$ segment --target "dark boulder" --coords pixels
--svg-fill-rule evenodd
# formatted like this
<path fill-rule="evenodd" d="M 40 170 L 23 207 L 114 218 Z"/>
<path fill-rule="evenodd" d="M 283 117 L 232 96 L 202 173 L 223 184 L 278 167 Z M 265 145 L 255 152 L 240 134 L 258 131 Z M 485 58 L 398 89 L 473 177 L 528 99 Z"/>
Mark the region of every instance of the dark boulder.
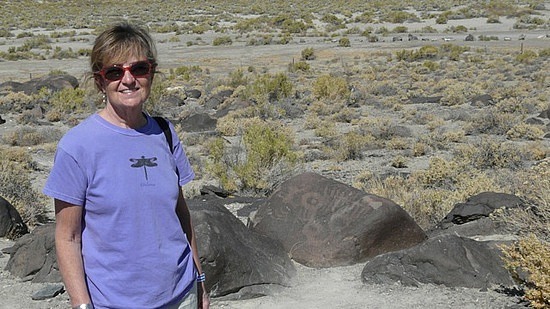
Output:
<path fill-rule="evenodd" d="M 550 119 L 550 108 L 547 109 L 541 112 L 538 116 L 540 118 L 546 119 Z"/>
<path fill-rule="evenodd" d="M 180 121 L 180 124 L 184 132 L 202 132 L 213 131 L 216 129 L 217 121 L 215 118 L 213 118 L 207 114 L 203 113 L 196 113 L 198 114 L 193 114 L 186 118 Z"/>
<path fill-rule="evenodd" d="M 232 111 L 240 110 L 248 107 L 252 105 L 252 103 L 248 101 L 239 99 L 237 99 L 228 104 L 223 104 L 225 105 L 219 108 L 218 108 L 214 116 L 218 119 L 223 117 L 230 113 Z"/>
<path fill-rule="evenodd" d="M 7 121 L 5 120 L 1 117 L 1 116 L 0 114 L 0 124 L 3 124 Z"/>
<path fill-rule="evenodd" d="M 290 278 L 295 274 L 294 265 L 282 247 L 275 241 L 250 230 L 223 205 L 231 200 L 223 199 L 213 196 L 204 196 L 196 200 L 190 199 L 188 202 L 199 248 L 199 253 L 202 267 L 207 275 L 206 285 L 213 297 L 217 297 L 232 294 L 237 298 L 248 298 L 266 294 L 274 287 L 288 286 Z"/>
<path fill-rule="evenodd" d="M 24 278 L 32 277 L 32 282 L 61 282 L 61 277 L 57 265 L 54 236 L 55 228 L 55 224 L 49 224 L 37 227 L 29 234 L 27 234 L 18 239 L 13 247 L 3 250 L 11 255 L 7 264 L 6 269 L 13 275 L 17 277 Z"/>
<path fill-rule="evenodd" d="M 442 96 L 427 97 L 423 96 L 421 97 L 413 97 L 409 99 L 409 103 L 414 104 L 433 103 L 440 103 Z"/>
<path fill-rule="evenodd" d="M 28 95 L 35 94 L 39 92 L 42 88 L 46 88 L 51 91 L 54 92 L 60 91 L 67 88 L 76 88 L 80 85 L 76 77 L 66 74 L 61 75 L 50 75 L 30 80 L 30 81 L 23 83 L 16 89 L 14 89 L 14 92 L 23 92 Z"/>
<path fill-rule="evenodd" d="M 344 184 L 313 173 L 304 173 L 284 182 L 259 208 L 251 221 L 252 229 L 282 243 L 285 249 L 293 259 L 299 263 L 313 267 L 326 267 L 355 264 L 380 254 L 414 246 L 425 239 L 426 235 L 405 210 L 390 200 L 366 193 Z"/>
<path fill-rule="evenodd" d="M 198 99 L 202 96 L 202 92 L 200 90 L 194 89 L 189 89 L 191 90 L 186 90 L 185 93 L 189 99 Z"/>
<path fill-rule="evenodd" d="M 525 123 L 527 124 L 539 126 L 543 126 L 545 124 L 543 120 L 538 118 L 532 117 L 525 119 Z"/>
<path fill-rule="evenodd" d="M 207 109 L 218 109 L 219 105 L 220 105 L 233 94 L 233 90 L 227 89 L 229 90 L 222 90 L 208 98 L 203 106 Z"/>
<path fill-rule="evenodd" d="M 455 224 L 463 224 L 467 222 L 473 221 L 483 217 L 487 217 L 498 208 L 515 208 L 524 204 L 520 198 L 514 195 L 504 193 L 488 192 L 484 192 L 471 197 L 464 203 L 457 203 L 454 207 L 441 222 L 442 225 L 446 225 L 450 223 Z"/>
<path fill-rule="evenodd" d="M 450 234 L 446 234 L 429 239 L 415 247 L 395 252 L 380 255 L 367 262 L 361 274 L 362 282 L 370 284 L 391 284 L 400 283 L 406 286 L 418 286 L 422 284 L 431 284 L 444 285 L 450 287 L 461 287 L 487 289 L 501 285 L 507 287 L 513 286 L 514 282 L 510 274 L 504 267 L 499 251 L 488 244 Z"/>
<path fill-rule="evenodd" d="M 12 205 L 6 200 L 0 196 L 0 237 L 5 237 L 9 239 L 16 239 L 20 237 L 29 232 L 27 225 L 23 221 L 20 215 L 13 205 Z"/>
<path fill-rule="evenodd" d="M 494 100 L 491 95 L 487 94 L 481 94 L 483 95 L 478 95 L 472 98 L 471 101 L 471 105 L 476 107 L 480 107 L 491 106 L 495 104 Z"/>

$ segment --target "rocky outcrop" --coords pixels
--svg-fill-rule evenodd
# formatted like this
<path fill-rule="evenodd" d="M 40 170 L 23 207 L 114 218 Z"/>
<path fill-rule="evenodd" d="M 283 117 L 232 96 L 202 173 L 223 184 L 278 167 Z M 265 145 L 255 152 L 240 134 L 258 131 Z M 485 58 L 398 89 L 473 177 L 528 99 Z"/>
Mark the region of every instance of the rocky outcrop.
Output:
<path fill-rule="evenodd" d="M 6 200 L 0 196 L 0 237 L 5 237 L 9 239 L 16 239 L 20 237 L 29 232 L 27 225 L 23 221 L 20 215 L 13 205 L 12 205 Z"/>
<path fill-rule="evenodd" d="M 408 286 L 418 286 L 422 284 L 436 284 L 451 287 L 463 287 L 488 289 L 500 285 L 509 287 L 514 285 L 513 279 L 504 267 L 498 250 L 482 242 L 454 235 L 447 234 L 431 238 L 417 246 L 399 251 L 380 255 L 367 262 L 362 272 L 361 277 L 364 283 L 387 284 L 399 283 Z"/>
<path fill-rule="evenodd" d="M 42 88 L 46 88 L 51 91 L 54 92 L 62 90 L 66 88 L 75 88 L 79 86 L 79 83 L 77 78 L 71 75 L 65 74 L 59 75 L 48 75 L 43 77 L 32 79 L 28 81 L 23 83 L 13 82 L 8 82 L 0 84 L 0 90 L 4 91 L 19 92 L 23 92 L 28 95 L 35 94 L 39 92 Z"/>
<path fill-rule="evenodd" d="M 230 213 L 219 198 L 210 196 L 197 200 L 188 200 L 197 239 L 199 243 L 199 253 L 202 267 L 208 277 L 206 283 L 213 297 L 223 296 L 234 292 L 237 298 L 246 298 L 261 295 L 265 295 L 271 286 L 283 286 L 288 285 L 288 281 L 295 273 L 294 265 L 279 243 L 271 239 L 249 230 L 239 219 Z M 225 200 L 225 204 L 231 200 Z"/>
<path fill-rule="evenodd" d="M 29 234 L 27 234 L 18 239 L 14 246 L 3 251 L 10 254 L 10 258 L 7 264 L 6 268 L 12 275 L 22 278 L 32 278 L 32 282 L 60 282 L 61 278 L 58 269 L 55 248 L 55 224 L 49 224 L 37 227 Z"/>
<path fill-rule="evenodd" d="M 252 229 L 280 242 L 291 257 L 298 263 L 313 267 L 328 267 L 358 263 L 380 254 L 414 246 L 426 238 L 425 233 L 400 206 L 389 200 L 356 189 L 344 184 L 313 173 L 303 173 L 283 183 L 258 210 L 252 219 Z"/>

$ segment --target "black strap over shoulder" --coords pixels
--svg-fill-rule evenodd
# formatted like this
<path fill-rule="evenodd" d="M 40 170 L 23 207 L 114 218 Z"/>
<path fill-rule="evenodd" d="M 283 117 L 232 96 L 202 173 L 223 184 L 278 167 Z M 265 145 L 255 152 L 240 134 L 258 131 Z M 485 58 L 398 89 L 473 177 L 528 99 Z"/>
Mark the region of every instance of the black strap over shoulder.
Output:
<path fill-rule="evenodd" d="M 169 146 L 171 152 L 173 153 L 173 146 L 171 130 L 170 129 L 167 120 L 162 117 L 156 116 L 152 118 L 158 123 L 158 124 L 162 130 L 165 136 Z"/>
<path fill-rule="evenodd" d="M 172 135 L 168 122 L 162 117 L 156 116 L 152 118 L 158 123 L 158 124 L 162 130 L 168 143 L 172 155 L 174 151 L 173 146 Z M 179 171 L 176 165 L 176 173 L 179 177 Z"/>

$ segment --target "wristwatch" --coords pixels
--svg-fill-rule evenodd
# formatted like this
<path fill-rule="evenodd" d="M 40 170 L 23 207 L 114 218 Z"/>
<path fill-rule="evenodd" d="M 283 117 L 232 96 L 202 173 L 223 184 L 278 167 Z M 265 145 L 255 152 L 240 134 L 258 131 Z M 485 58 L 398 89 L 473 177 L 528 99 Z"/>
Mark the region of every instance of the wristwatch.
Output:
<path fill-rule="evenodd" d="M 92 305 L 88 303 L 89 304 L 81 304 L 77 306 L 71 308 L 74 309 L 93 309 L 93 306 Z"/>

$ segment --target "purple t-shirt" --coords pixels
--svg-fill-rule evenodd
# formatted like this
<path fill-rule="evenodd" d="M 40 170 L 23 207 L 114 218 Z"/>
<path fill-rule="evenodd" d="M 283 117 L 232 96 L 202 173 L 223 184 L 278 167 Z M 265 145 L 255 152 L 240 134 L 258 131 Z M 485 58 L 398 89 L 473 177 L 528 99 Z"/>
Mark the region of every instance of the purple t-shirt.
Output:
<path fill-rule="evenodd" d="M 147 125 L 138 129 L 126 129 L 112 125 L 96 113 L 68 132 L 59 142 L 52 170 L 43 191 L 48 196 L 83 207 L 82 252 L 88 288 L 95 308 L 160 308 L 178 301 L 189 291 L 196 277 L 190 246 L 175 211 L 180 186 L 194 179 L 194 173 L 171 123 L 170 125 L 175 151 L 171 153 L 164 134 L 154 119 L 147 115 Z"/>

